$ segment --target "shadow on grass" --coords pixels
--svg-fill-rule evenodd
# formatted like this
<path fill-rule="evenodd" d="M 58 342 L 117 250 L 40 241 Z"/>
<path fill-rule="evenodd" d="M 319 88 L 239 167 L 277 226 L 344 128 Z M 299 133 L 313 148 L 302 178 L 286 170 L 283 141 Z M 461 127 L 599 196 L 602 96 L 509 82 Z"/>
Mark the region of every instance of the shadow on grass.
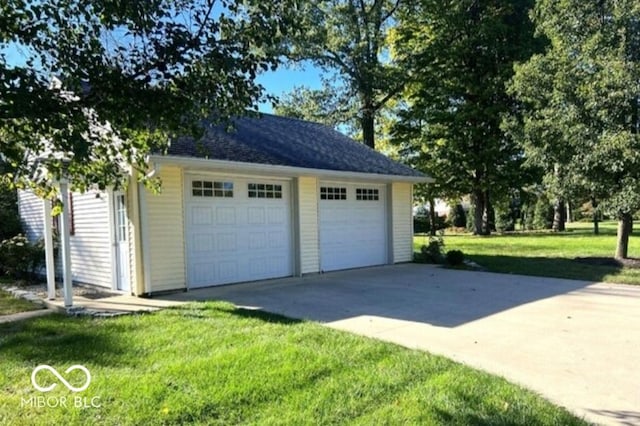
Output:
<path fill-rule="evenodd" d="M 259 320 L 263 322 L 286 325 L 291 325 L 305 322 L 301 320 L 264 311 L 260 308 L 251 308 L 239 306 L 235 306 L 227 303 L 223 304 L 213 302 L 197 301 L 181 306 L 175 306 L 168 309 L 184 317 L 195 318 L 209 318 L 230 315 L 242 318 Z"/>
<path fill-rule="evenodd" d="M 598 265 L 585 263 L 570 259 L 562 258 L 536 257 L 495 255 L 474 255 L 469 256 L 472 260 L 491 272 L 550 277 L 598 282 L 603 280 L 606 276 L 619 273 L 623 270 L 622 265 L 615 266 L 611 265 Z"/>
<path fill-rule="evenodd" d="M 56 364 L 93 363 L 97 365 L 121 365 L 122 361 L 129 358 L 127 354 L 128 344 L 122 336 L 129 326 L 121 323 L 112 321 L 107 327 L 92 327 L 90 318 L 73 318 L 62 315 L 49 315 L 49 316 L 20 322 L 0 324 L 0 336 L 2 336 L 0 348 L 0 359 L 10 360 L 14 359 L 26 361 L 34 364 Z"/>

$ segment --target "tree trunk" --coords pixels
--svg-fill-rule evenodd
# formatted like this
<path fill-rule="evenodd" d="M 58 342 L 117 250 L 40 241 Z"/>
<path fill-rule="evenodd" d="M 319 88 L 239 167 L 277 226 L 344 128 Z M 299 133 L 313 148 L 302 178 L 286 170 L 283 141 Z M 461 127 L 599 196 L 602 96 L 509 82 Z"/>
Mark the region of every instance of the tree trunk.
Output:
<path fill-rule="evenodd" d="M 480 190 L 475 190 L 472 195 L 474 206 L 474 229 L 473 231 L 474 235 L 489 235 L 488 228 L 487 205 L 486 206 L 487 198 L 487 192 Z"/>
<path fill-rule="evenodd" d="M 430 226 L 430 230 L 429 232 L 431 236 L 435 236 L 436 234 L 436 221 L 435 202 L 434 198 L 430 197 L 429 200 L 429 212 Z"/>
<path fill-rule="evenodd" d="M 552 229 L 555 232 L 560 232 L 565 231 L 565 214 L 566 214 L 564 201 L 559 197 L 554 204 L 554 217 Z"/>
<path fill-rule="evenodd" d="M 496 231 L 495 222 L 495 210 L 492 205 L 490 196 L 489 191 L 484 191 L 485 209 L 485 213 L 484 217 L 486 218 L 485 223 L 483 224 L 484 230 L 485 228 L 486 235 L 490 235 L 491 233 Z"/>
<path fill-rule="evenodd" d="M 594 235 L 599 235 L 599 213 L 597 208 L 598 204 L 597 200 L 593 197 L 592 196 L 591 201 L 593 213 L 593 221 L 594 229 L 593 227 Z"/>
<path fill-rule="evenodd" d="M 573 218 L 572 205 L 570 201 L 568 199 L 566 202 L 566 223 L 570 223 L 573 222 Z"/>
<path fill-rule="evenodd" d="M 375 112 L 372 106 L 366 103 L 364 103 L 362 111 L 361 123 L 363 134 L 363 140 L 366 145 L 375 150 Z"/>
<path fill-rule="evenodd" d="M 626 259 L 628 256 L 628 248 L 629 238 L 632 231 L 633 222 L 633 218 L 631 213 L 621 213 L 619 216 L 617 235 L 617 244 L 616 253 L 615 257 L 619 259 Z"/>

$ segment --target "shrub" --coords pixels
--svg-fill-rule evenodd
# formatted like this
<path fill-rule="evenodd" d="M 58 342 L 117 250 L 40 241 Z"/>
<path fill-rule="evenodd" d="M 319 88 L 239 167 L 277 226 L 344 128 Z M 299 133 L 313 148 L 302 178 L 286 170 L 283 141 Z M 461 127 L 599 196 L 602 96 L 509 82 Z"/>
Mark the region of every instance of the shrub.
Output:
<path fill-rule="evenodd" d="M 475 223 L 475 207 L 472 205 L 469 209 L 466 216 L 466 228 L 468 232 L 470 232 L 474 231 Z"/>
<path fill-rule="evenodd" d="M 534 230 L 535 228 L 534 224 L 535 214 L 535 203 L 530 202 L 526 204 L 523 210 L 523 218 L 524 226 L 525 230 Z"/>
<path fill-rule="evenodd" d="M 460 228 L 464 228 L 467 224 L 467 220 L 465 211 L 462 205 L 458 203 L 450 210 L 450 214 L 449 221 L 453 227 Z"/>
<path fill-rule="evenodd" d="M 423 233 L 426 234 L 431 231 L 431 227 L 430 220 L 429 216 L 417 215 L 413 217 L 414 229 L 414 233 L 417 234 Z M 447 228 L 447 223 L 444 217 L 438 216 L 436 214 L 436 231 L 441 230 Z"/>
<path fill-rule="evenodd" d="M 549 201 L 546 196 L 542 195 L 538 199 L 535 206 L 533 225 L 534 229 L 551 229 L 553 225 L 553 216 L 554 214 L 553 207 Z"/>
<path fill-rule="evenodd" d="M 420 253 L 414 256 L 414 261 L 422 263 L 437 263 L 435 264 L 443 263 L 444 258 L 443 254 L 444 242 L 441 234 L 435 237 L 430 237 L 429 240 L 428 245 L 421 246 Z"/>
<path fill-rule="evenodd" d="M 414 228 L 414 233 L 418 234 L 423 233 L 425 234 L 430 232 L 430 222 L 428 217 L 426 216 L 414 216 L 413 220 Z"/>
<path fill-rule="evenodd" d="M 457 266 L 463 264 L 464 260 L 464 255 L 462 251 L 458 250 L 451 250 L 446 253 L 446 258 L 447 264 L 451 265 L 452 266 Z"/>
<path fill-rule="evenodd" d="M 0 180 L 0 241 L 10 238 L 23 232 L 22 226 L 20 221 L 17 204 L 17 195 L 16 191 L 10 188 L 4 181 Z"/>
<path fill-rule="evenodd" d="M 497 232 L 509 232 L 515 230 L 516 219 L 514 216 L 514 210 L 511 203 L 505 202 L 496 205 L 496 220 L 495 224 Z"/>
<path fill-rule="evenodd" d="M 36 243 L 30 243 L 25 236 L 19 234 L 11 238 L 3 240 L 0 244 L 0 271 L 4 274 L 16 279 L 32 280 L 37 272 L 44 264 L 45 257 L 43 240 Z"/>

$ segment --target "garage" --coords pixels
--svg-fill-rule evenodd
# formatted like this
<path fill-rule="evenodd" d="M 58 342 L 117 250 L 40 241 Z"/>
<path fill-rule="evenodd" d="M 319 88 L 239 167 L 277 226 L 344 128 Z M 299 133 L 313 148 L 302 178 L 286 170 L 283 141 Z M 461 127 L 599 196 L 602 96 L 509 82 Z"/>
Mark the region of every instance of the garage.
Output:
<path fill-rule="evenodd" d="M 386 198 L 385 185 L 331 182 L 319 182 L 319 230 L 321 271 L 329 271 L 386 264 L 388 246 L 387 241 Z"/>
<path fill-rule="evenodd" d="M 251 178 L 193 176 L 185 179 L 185 223 L 187 266 L 187 286 L 191 288 L 283 277 L 293 275 L 290 185 L 289 181 Z"/>

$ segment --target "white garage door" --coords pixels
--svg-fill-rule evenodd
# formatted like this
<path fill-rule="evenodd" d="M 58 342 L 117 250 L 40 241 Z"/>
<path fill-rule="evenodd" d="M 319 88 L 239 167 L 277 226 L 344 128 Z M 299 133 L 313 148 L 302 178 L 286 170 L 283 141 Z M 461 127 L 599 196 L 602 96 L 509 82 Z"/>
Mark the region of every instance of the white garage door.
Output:
<path fill-rule="evenodd" d="M 290 199 L 290 186 L 289 182 L 256 179 L 193 177 L 186 180 L 186 228 L 188 279 L 188 287 L 199 287 L 288 276 L 292 275 Z"/>
<path fill-rule="evenodd" d="M 387 260 L 387 243 L 385 185 L 357 184 L 348 184 L 325 182 L 321 182 L 319 197 L 319 214 L 321 265 L 321 271 L 327 271 L 386 264 Z"/>

